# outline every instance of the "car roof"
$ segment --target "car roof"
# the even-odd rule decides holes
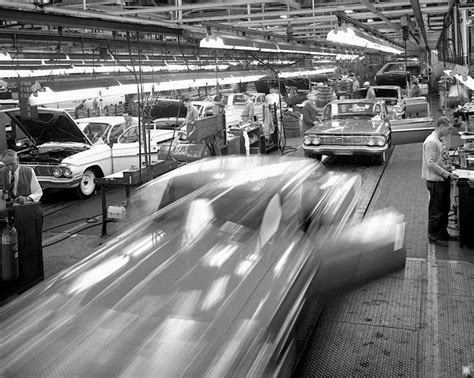
[[[365,98],[363,99],[351,99],[335,100],[330,102],[329,104],[338,103],[370,103],[374,104],[382,101],[379,99],[369,99]]]
[[[192,100],[191,103],[194,105],[209,106],[213,106],[215,105],[214,102],[206,100],[195,100],[197,101]]]
[[[123,116],[98,116],[100,117],[96,117],[80,118],[76,119],[76,122],[103,122],[116,123],[120,123],[125,121]],[[133,117],[131,118],[138,119],[138,117],[137,117]]]
[[[43,106],[37,108],[40,110],[54,113],[66,113],[70,114],[67,110],[63,109],[53,108],[41,107]],[[14,107],[16,108],[8,108],[0,110],[0,112],[6,112],[4,113],[18,111],[21,109],[18,107]]]
[[[227,95],[230,96],[241,95],[248,94],[250,96],[262,95],[265,96],[265,93],[261,92],[239,92],[235,93],[225,94],[227,97]]]
[[[374,88],[391,89],[401,89],[401,87],[396,85],[372,85],[369,87]]]

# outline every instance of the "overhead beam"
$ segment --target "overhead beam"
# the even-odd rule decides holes
[[[423,17],[421,11],[419,0],[410,0],[411,5],[415,16],[415,18],[419,27],[423,38],[425,43],[425,47],[429,50],[429,45],[425,26]]]
[[[51,7],[37,8],[34,4],[24,3],[10,3],[0,0],[0,9],[1,19],[17,21],[20,20],[25,24],[76,27],[90,29],[141,32],[146,32],[163,35],[182,36],[183,32],[182,28],[177,28],[174,24],[165,22],[158,22],[134,18],[127,18],[77,10],[59,9],[55,7]]]
[[[244,26],[251,26],[263,24],[284,24],[296,22],[299,20],[307,20],[324,22],[334,20],[334,13],[341,10],[334,8],[330,13],[327,8],[319,12],[307,9],[303,11],[289,11],[261,12],[248,14],[208,16],[202,16],[191,18],[184,18],[176,21],[180,23],[199,23],[205,21],[215,21],[226,22],[238,20],[239,25]],[[399,17],[410,11],[397,9],[399,10],[384,11],[384,15],[392,17]],[[447,6],[437,6],[426,10],[432,14],[444,14],[447,10]],[[373,17],[372,12],[362,12],[360,13],[353,13],[351,16],[356,19],[365,19]],[[287,19],[280,18],[281,15],[286,15]],[[326,13],[322,15],[311,15],[313,14]],[[248,21],[249,17],[252,21]]]
[[[396,32],[400,32],[402,31],[400,26],[395,24],[385,16],[371,3],[367,0],[360,0],[363,5],[367,7],[373,14],[377,16],[384,21],[389,27],[393,28]]]
[[[229,1],[216,1],[193,4],[185,4],[178,6],[155,6],[109,12],[110,14],[123,15],[157,13],[183,11],[191,10],[192,11],[208,9],[227,8],[234,6],[240,6],[253,5],[269,4],[282,3],[286,5],[286,1],[264,0],[231,0]],[[299,9],[302,7],[294,1],[289,1],[291,8]]]
[[[24,30],[0,30],[0,40],[3,44],[8,43],[16,43],[21,44],[25,41],[30,42],[36,42],[37,48],[39,42],[59,42],[63,43],[70,42],[74,43],[78,46],[85,44],[95,46],[107,47],[109,44],[113,47],[121,46],[127,49],[129,44],[128,39],[121,37],[114,38],[110,35],[103,34],[99,35],[95,35],[90,33],[74,33],[64,32],[61,36],[57,33],[52,33],[34,30]],[[155,50],[159,48],[176,48],[176,43],[169,42],[151,39],[142,39],[140,41],[140,48],[145,49],[150,49]],[[181,45],[182,48],[195,48],[195,44],[188,44],[184,42]]]

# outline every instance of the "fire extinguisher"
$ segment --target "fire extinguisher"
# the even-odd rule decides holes
[[[18,239],[17,231],[13,225],[12,212],[10,212],[8,222],[4,222],[4,224],[0,231],[0,252],[1,261],[0,280],[9,281],[18,279],[19,273]]]

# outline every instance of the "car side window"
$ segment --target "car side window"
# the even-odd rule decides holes
[[[205,112],[204,116],[205,118],[210,117],[212,117],[214,114],[214,108],[212,107],[207,107],[205,108]]]
[[[331,115],[331,108],[330,106],[326,106],[324,110],[323,118],[326,120],[326,119],[330,119]]]
[[[121,123],[112,126],[109,136],[109,142],[117,143],[118,138],[123,132],[124,130],[125,123]]]
[[[138,141],[138,126],[133,126],[129,128],[118,138],[118,143],[133,143]]]

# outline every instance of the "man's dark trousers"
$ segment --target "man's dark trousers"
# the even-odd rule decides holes
[[[428,227],[428,232],[429,238],[435,240],[445,238],[448,234],[447,229],[448,221],[448,217],[450,209],[450,180],[448,179],[444,181],[427,181],[427,187],[430,193]]]

